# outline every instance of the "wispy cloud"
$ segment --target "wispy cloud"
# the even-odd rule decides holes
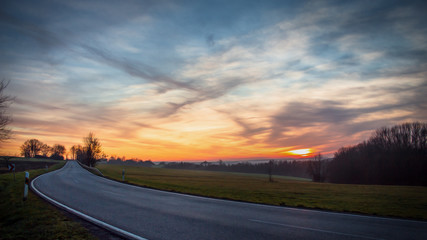
[[[94,56],[94,58],[103,62],[104,62],[110,66],[122,70],[130,75],[138,77],[146,81],[166,84],[163,86],[167,89],[181,88],[193,91],[197,90],[189,83],[180,82],[159,73],[152,67],[142,63],[136,63],[135,61],[131,61],[124,58],[120,59],[112,56],[106,52],[96,48],[88,46],[84,46],[85,49]]]
[[[0,11],[0,20],[3,24],[16,30],[25,35],[27,35],[35,39],[39,43],[41,47],[45,48],[60,47],[64,47],[64,42],[49,31],[45,30],[44,28],[26,21],[22,20],[7,13],[3,11]]]
[[[424,1],[358,2],[316,1],[292,2],[231,2],[226,9],[217,4],[163,1],[144,2],[126,1],[114,7],[101,1],[88,1],[61,2],[41,1],[37,4],[19,4],[12,1],[6,3],[0,12],[1,35],[4,42],[0,46],[0,73],[12,81],[8,89],[17,99],[11,108],[15,121],[12,125],[17,138],[4,147],[13,153],[26,138],[38,136],[50,144],[60,141],[66,144],[79,143],[87,131],[94,131],[102,138],[108,153],[161,160],[248,157],[283,157],[285,152],[294,148],[312,148],[330,153],[343,145],[354,144],[368,136],[373,129],[406,121],[424,121],[427,116],[427,103],[424,95],[427,90],[427,31]]]

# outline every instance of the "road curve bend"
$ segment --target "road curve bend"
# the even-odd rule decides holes
[[[386,239],[427,239],[427,222],[335,213],[330,212],[271,206],[214,199],[155,190],[124,184],[93,175],[81,167],[74,161],[69,161],[63,168],[40,176],[33,180],[31,184],[33,191],[50,202],[98,225],[116,232],[130,239],[168,240],[209,239],[215,240],[258,239],[278,240],[289,239],[369,239],[373,240]]]

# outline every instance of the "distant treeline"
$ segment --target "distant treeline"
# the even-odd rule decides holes
[[[21,155],[27,158],[43,158],[48,159],[46,158],[57,160],[64,160],[64,155],[66,151],[65,147],[64,146],[60,144],[56,144],[51,147],[36,139],[29,139],[24,142],[20,147],[21,151]]]
[[[377,130],[368,140],[354,146],[344,147],[338,150],[334,155],[334,159],[323,159],[321,154],[317,154],[312,160],[306,161],[277,161],[271,160],[265,163],[260,163],[254,164],[247,162],[234,164],[230,164],[219,161],[214,164],[209,162],[197,163],[180,162],[162,163],[161,165],[166,168],[185,169],[253,173],[293,176],[297,177],[312,178],[313,181],[352,184],[404,185],[420,185],[427,186],[427,125],[420,123],[407,123],[389,128],[385,127]]]
[[[377,130],[370,139],[355,146],[343,147],[336,152],[333,160],[327,164],[326,179],[334,183],[371,184],[415,185],[427,185],[427,125],[420,123],[408,123],[388,128],[382,128]]]
[[[271,160],[267,162],[263,163],[252,163],[248,162],[236,163],[226,163],[221,160],[215,163],[209,162],[196,163],[182,162],[166,162],[161,164],[164,168],[181,169],[198,170],[219,171],[234,172],[249,173],[268,174],[289,176],[307,178],[311,178],[307,170],[309,162],[307,161],[287,161]]]
[[[122,165],[137,166],[151,167],[155,165],[151,160],[142,161],[142,160],[135,159],[123,160],[120,158],[114,159],[116,158],[112,157],[107,161],[105,161],[105,163],[112,164]]]

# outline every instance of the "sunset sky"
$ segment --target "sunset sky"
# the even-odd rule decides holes
[[[35,138],[50,145],[57,143],[70,147],[75,144],[82,144],[82,138],[92,131],[100,139],[106,154],[158,161],[278,158],[306,156],[311,152],[321,152],[330,157],[340,147],[355,144],[369,137],[376,128],[412,121],[427,122],[427,1],[151,1],[136,1],[1,1],[0,20],[0,77],[10,81],[6,94],[16,97],[8,112],[14,117],[10,127],[14,132],[14,139],[1,144],[0,154],[19,155],[19,147],[26,139]]]

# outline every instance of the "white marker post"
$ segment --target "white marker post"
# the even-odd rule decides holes
[[[24,196],[23,200],[25,201],[26,200],[28,196],[28,192],[29,178],[29,172],[25,172],[25,183],[24,192]]]
[[[122,174],[122,181],[125,181],[125,170],[123,167]]]

